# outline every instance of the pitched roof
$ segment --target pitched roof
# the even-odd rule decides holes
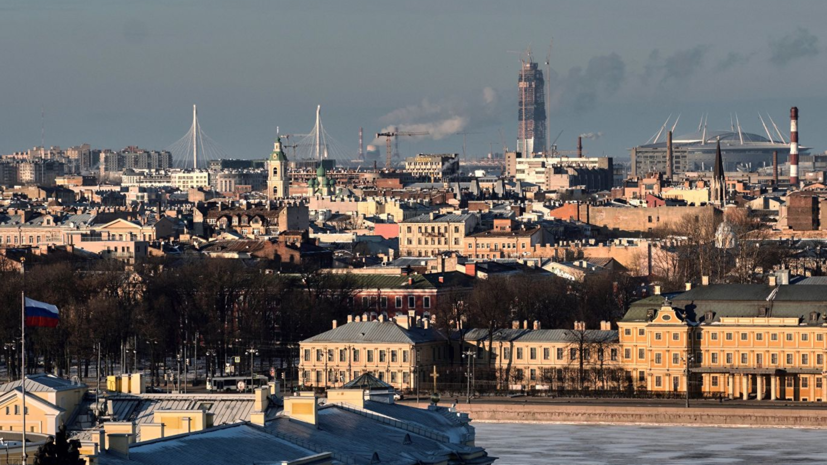
[[[431,342],[445,339],[443,335],[433,328],[426,329],[417,327],[406,329],[398,325],[393,321],[380,322],[376,320],[367,322],[351,322],[304,340],[303,342],[342,342],[365,343],[397,343],[410,344]]]
[[[38,374],[27,376],[25,386],[26,392],[55,392],[78,389],[86,389],[86,385],[73,383],[72,381],[49,374]],[[15,381],[0,385],[0,392],[7,392],[21,386],[22,380],[15,380]]]
[[[494,332],[493,341],[500,341],[538,343],[558,343],[563,342],[568,343],[580,341],[580,332],[566,329],[501,329]],[[587,330],[581,333],[585,341],[594,342],[616,342],[618,339],[618,333],[614,330]],[[465,333],[464,340],[469,341],[487,341],[489,337],[488,329],[474,328]]]
[[[458,287],[465,287],[472,288],[476,278],[453,270],[452,272],[426,274],[422,275],[418,274],[403,276],[396,274],[389,275],[371,274],[354,274],[349,276],[355,281],[354,286],[359,289],[432,289]],[[439,281],[441,276],[443,282]],[[410,284],[409,279],[413,281]]]
[[[393,390],[392,386],[377,378],[368,372],[366,372],[343,386],[346,389],[359,389],[357,388],[366,389],[388,389]]]

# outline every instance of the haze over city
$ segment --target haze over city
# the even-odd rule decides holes
[[[675,134],[694,132],[702,115],[708,113],[710,129],[729,129],[731,114],[737,113],[745,130],[763,135],[757,112],[770,113],[776,121],[784,120],[791,104],[800,106],[802,143],[821,153],[827,146],[827,133],[818,130],[827,120],[827,98],[818,77],[827,73],[822,26],[827,7],[822,1],[772,2],[662,1],[640,2],[454,2],[424,1],[407,4],[375,1],[334,2],[206,1],[66,1],[45,3],[11,0],[0,6],[0,39],[7,44],[0,52],[4,69],[0,81],[5,91],[0,99],[0,152],[9,153],[41,144],[41,109],[45,109],[45,144],[67,146],[87,142],[94,146],[116,149],[132,145],[162,150],[188,131],[192,104],[198,104],[204,130],[232,157],[259,158],[267,153],[278,125],[282,133],[308,133],[313,126],[315,107],[320,103],[326,129],[340,144],[356,153],[358,127],[370,135],[388,126],[427,128],[433,136],[399,140],[402,155],[438,150],[461,152],[462,137],[449,134],[466,131],[468,154],[478,156],[501,149],[500,129],[509,148],[516,147],[519,54],[529,46],[542,67],[552,40],[549,119],[551,140],[562,130],[558,147],[572,150],[580,133],[600,133],[602,137],[585,143],[588,154],[628,158],[628,148],[647,142],[669,115],[682,115]]]

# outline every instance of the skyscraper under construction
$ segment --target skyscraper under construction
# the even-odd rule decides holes
[[[544,76],[542,70],[538,68],[538,64],[532,61],[530,54],[527,60],[522,62],[522,67],[519,77],[518,144],[517,151],[528,155],[546,151],[546,113],[544,96],[545,92]]]

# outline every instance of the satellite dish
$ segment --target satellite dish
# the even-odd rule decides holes
[[[246,387],[246,383],[242,380],[237,382],[237,387],[239,391],[244,391]]]

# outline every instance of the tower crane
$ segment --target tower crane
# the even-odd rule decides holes
[[[401,136],[422,136],[429,135],[429,132],[404,132],[393,130],[390,131],[377,133],[376,136],[377,138],[382,137],[386,137],[386,147],[387,151],[386,158],[386,164],[385,168],[390,171],[392,164],[393,151],[392,146],[393,138],[397,138]]]

